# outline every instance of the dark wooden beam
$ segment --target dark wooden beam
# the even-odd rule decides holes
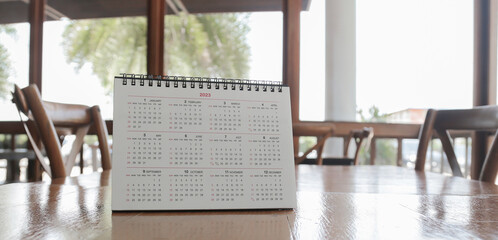
[[[0,24],[7,24],[25,22],[29,22],[29,12],[28,8],[29,8],[28,4],[25,3],[21,1],[0,1]]]
[[[283,83],[290,87],[292,118],[293,122],[299,122],[299,86],[300,64],[300,15],[302,3],[302,0],[283,0],[283,35]]]
[[[100,18],[125,17],[146,16],[147,12],[147,4],[148,0],[48,0],[49,6],[55,9],[71,19],[85,19]],[[280,11],[282,11],[282,0],[187,0],[182,0],[189,13],[197,14],[198,13],[215,13],[238,12]],[[0,0],[0,24],[28,22],[28,17],[27,4],[22,1],[8,0]],[[302,10],[307,11],[311,3],[311,0],[302,0]],[[166,7],[166,13],[174,13],[170,10]],[[46,21],[55,20],[47,16]]]
[[[31,0],[29,6],[29,11],[30,33],[30,47],[29,70],[29,84],[36,84],[41,94],[42,92],[42,60],[43,38],[43,26],[45,15],[45,6],[46,0]]]
[[[164,61],[164,26],[165,4],[165,0],[148,0],[148,9],[147,18],[148,22],[147,29],[147,73],[154,75],[163,75]]]
[[[496,46],[496,38],[494,39],[495,43],[491,41],[491,15],[490,0],[474,0],[474,63],[473,98],[473,105],[476,106],[488,105],[496,100],[490,100],[490,97],[490,86],[497,86],[491,83],[492,81],[496,82],[496,74],[494,79],[490,78],[495,74],[490,74],[490,69],[496,68],[496,59],[492,61],[491,56],[495,56],[490,54],[491,46]],[[487,140],[486,134],[477,132],[473,137],[472,146],[471,171],[470,175],[472,179],[478,179],[487,151]],[[492,96],[496,97],[495,93],[491,95]],[[491,91],[496,91],[496,87],[495,89]]]
[[[291,110],[292,122],[299,122],[299,86],[300,64],[300,15],[302,3],[302,0],[283,0],[283,7],[282,5],[283,16],[283,84],[290,86]],[[293,137],[294,153],[296,156],[299,151],[299,137]]]

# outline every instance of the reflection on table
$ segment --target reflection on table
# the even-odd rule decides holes
[[[0,218],[0,239],[25,238],[100,238],[131,239],[154,238],[181,239],[342,239],[362,238],[366,239],[379,238],[383,239],[458,238],[466,239],[479,238],[488,239],[498,237],[498,189],[496,185],[436,174],[417,172],[410,169],[388,166],[360,166],[352,167],[307,165],[296,167],[298,208],[293,210],[211,211],[133,212],[111,212],[110,171],[55,180],[50,183],[24,183],[0,186],[1,205]]]

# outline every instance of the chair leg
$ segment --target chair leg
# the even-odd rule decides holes
[[[447,131],[442,131],[436,130],[442,144],[443,149],[446,154],[448,162],[452,170],[452,172],[454,176],[463,177],[461,170],[459,165],[453,148],[450,139],[450,137]]]
[[[323,165],[323,155],[322,157],[324,142],[323,144],[319,145],[317,149],[317,165]],[[320,138],[316,140],[318,141],[316,142],[321,142],[322,139]],[[324,141],[327,139],[322,140]]]
[[[80,168],[80,174],[83,174],[84,163],[83,160],[83,147],[82,145],[80,152],[80,160],[79,164]]]
[[[354,139],[353,134],[355,133],[351,132],[347,137],[344,137],[343,148],[343,157],[346,158],[348,157],[348,153],[349,147],[351,140],[352,139]]]
[[[482,181],[486,182],[495,183],[498,171],[498,139],[497,140],[498,134],[498,130],[493,140],[492,146],[488,153],[483,165],[483,167],[480,174],[479,180]]]
[[[356,148],[353,160],[353,164],[355,165],[359,165],[359,155],[364,138],[362,137],[360,137],[357,141],[355,138]]]
[[[419,145],[418,145],[416,161],[415,166],[415,170],[420,171],[424,171],[425,167],[426,159],[426,155],[429,143],[431,141],[433,133],[433,129],[435,120],[436,119],[437,111],[433,109],[429,109],[426,115],[426,117],[424,123],[421,127],[419,134]]]
[[[103,170],[110,170],[112,166],[111,165],[110,149],[107,141],[108,137],[108,133],[107,128],[104,121],[103,120],[100,113],[100,108],[97,106],[93,106],[91,109],[91,113],[95,126],[97,134],[99,144],[99,148],[101,153],[101,158],[102,166]]]
[[[306,159],[309,154],[314,150],[317,150],[319,146],[317,145],[319,144],[315,144],[314,146],[309,149],[304,153],[303,154],[301,157],[295,156],[295,163],[296,165],[299,164]]]
[[[317,165],[323,165],[323,155],[322,157],[323,150],[325,143],[328,138],[332,137],[333,133],[332,131],[328,132],[324,135],[324,136],[317,139],[317,145],[316,143],[317,149]]]

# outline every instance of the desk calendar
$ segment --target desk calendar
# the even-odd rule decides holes
[[[114,105],[112,203],[112,209],[116,211],[127,210],[179,210],[296,208],[296,192],[289,88],[272,82],[167,76],[148,77],[141,75],[124,75],[115,77],[114,86]]]

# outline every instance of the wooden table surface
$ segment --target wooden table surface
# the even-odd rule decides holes
[[[390,166],[311,166],[301,165],[296,170],[298,207],[294,210],[144,212],[111,212],[111,201],[110,172],[105,172],[55,180],[50,183],[19,183],[0,186],[0,239],[73,239],[77,238],[126,239],[404,239],[498,239],[498,189],[496,185],[426,172],[422,173],[409,169]]]

